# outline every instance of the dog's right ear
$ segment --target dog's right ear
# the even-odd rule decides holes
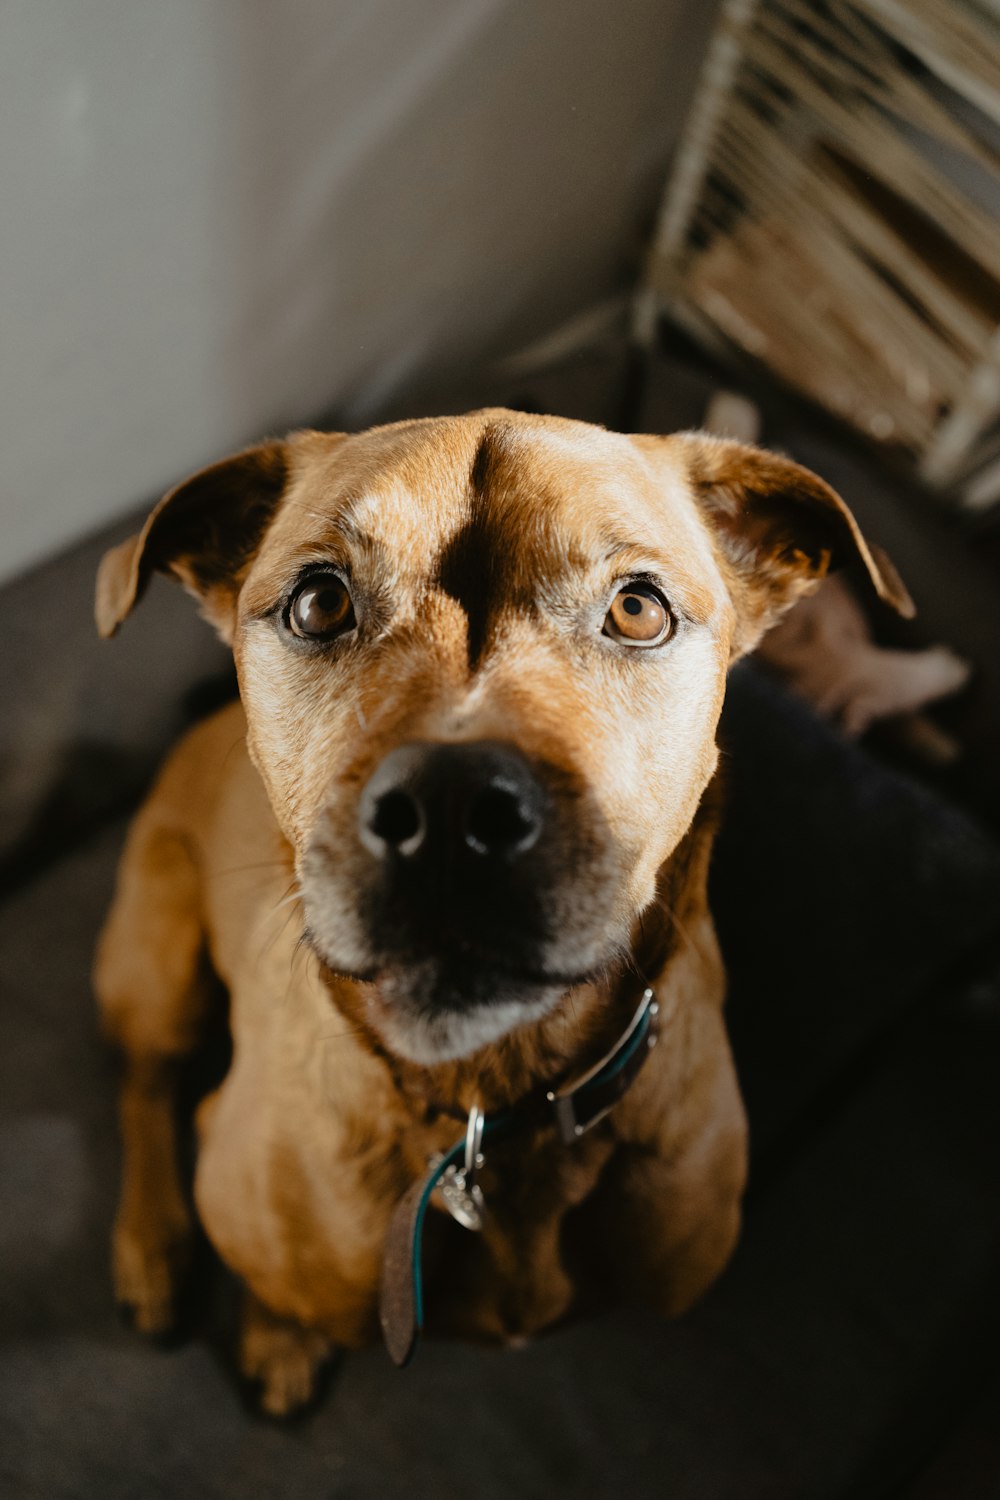
[[[141,597],[154,570],[174,575],[200,602],[202,612],[227,642],[232,642],[236,598],[249,565],[280,502],[288,474],[288,444],[280,439],[260,443],[202,470],[168,492],[150,514],[141,532],[109,551],[102,560],[97,576],[95,612],[98,631],[103,638],[113,636]]]
[[[702,432],[686,432],[660,438],[636,434],[631,440],[652,460],[679,462],[697,507],[708,527],[736,609],[736,632],[733,644],[733,659],[756,647],[761,638],[799,599],[816,590],[829,570],[852,562],[863,567],[880,600],[908,619],[915,612],[912,600],[888,557],[865,537],[846,503],[827,483],[806,468],[779,454]]]

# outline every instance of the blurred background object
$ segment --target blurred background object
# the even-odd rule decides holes
[[[841,575],[831,575],[766,634],[756,651],[756,658],[774,670],[791,689],[853,739],[863,735],[881,720],[890,720],[913,753],[931,764],[948,765],[960,757],[962,745],[920,710],[966,687],[971,675],[971,665],[942,646],[903,651],[884,648],[874,643],[866,615],[849,582]],[[747,397],[720,389],[710,400],[702,424],[706,431],[746,443],[757,443],[761,435],[760,412]]]
[[[1000,501],[1000,12],[986,0],[725,0],[662,210],[648,271],[650,302],[661,301],[709,344],[731,343],[874,440],[900,449],[914,461],[924,479],[974,510]]]

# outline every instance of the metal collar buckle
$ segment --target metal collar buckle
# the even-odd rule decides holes
[[[658,1039],[655,1024],[659,1009],[652,988],[646,988],[639,1005],[628,1027],[609,1052],[580,1077],[545,1095],[551,1105],[560,1137],[565,1144],[573,1144],[608,1114],[631,1083],[636,1072]]]

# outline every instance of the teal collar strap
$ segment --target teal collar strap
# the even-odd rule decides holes
[[[397,1365],[406,1365],[414,1355],[424,1324],[422,1248],[424,1219],[433,1192],[440,1186],[446,1206],[459,1223],[472,1230],[481,1229],[486,1209],[475,1177],[483,1163],[483,1148],[553,1122],[564,1144],[572,1145],[609,1112],[635,1080],[656,1040],[657,1004],[652,990],[647,988],[630,1022],[611,1050],[584,1074],[555,1087],[538,1090],[510,1108],[486,1116],[474,1105],[465,1134],[444,1156],[433,1160],[425,1177],[414,1182],[394,1210],[383,1252],[380,1309],[382,1330],[390,1356]]]

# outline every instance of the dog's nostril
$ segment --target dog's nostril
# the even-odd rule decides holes
[[[370,822],[371,831],[384,843],[397,848],[419,839],[423,829],[423,820],[419,806],[413,797],[406,792],[398,789],[384,793],[376,802]]]
[[[415,742],[394,748],[375,769],[361,793],[357,811],[357,828],[361,843],[382,866],[387,879],[401,881],[413,899],[418,899],[421,874],[461,884],[463,868],[473,880],[484,880],[487,868],[497,871],[534,847],[542,833],[549,806],[544,785],[526,759],[512,748],[490,742],[449,744]]]
[[[466,812],[465,827],[466,842],[479,853],[519,852],[533,843],[539,832],[540,821],[534,811],[527,807],[513,791],[501,786],[492,786],[481,792],[471,803]]]

